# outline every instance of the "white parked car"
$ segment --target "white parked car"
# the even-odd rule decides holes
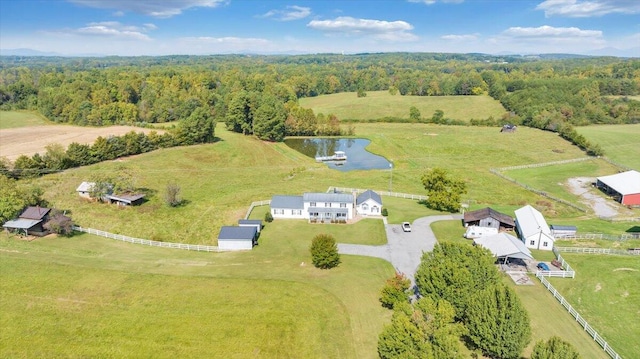
[[[409,222],[403,222],[402,225],[402,230],[405,232],[411,232],[411,226]]]

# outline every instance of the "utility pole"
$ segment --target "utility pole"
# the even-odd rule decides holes
[[[390,169],[390,173],[389,188],[389,192],[393,191],[392,190],[392,184],[393,168],[393,164],[391,161],[389,165]]]

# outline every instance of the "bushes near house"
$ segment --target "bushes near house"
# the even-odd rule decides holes
[[[312,257],[312,262],[315,267],[322,269],[329,269],[338,266],[341,262],[335,238],[331,235],[327,234],[318,234],[313,238],[310,250]]]

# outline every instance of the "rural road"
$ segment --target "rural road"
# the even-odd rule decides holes
[[[385,217],[383,218],[387,237],[387,244],[378,246],[348,244],[338,243],[338,249],[340,254],[351,255],[357,255],[381,258],[390,262],[399,273],[404,273],[407,278],[414,282],[414,275],[419,265],[423,252],[427,252],[431,251],[437,241],[433,232],[430,227],[431,223],[438,221],[449,220],[462,220],[462,215],[458,214],[456,215],[443,215],[423,217],[416,220],[412,223],[412,232],[403,232],[400,224],[388,224]]]

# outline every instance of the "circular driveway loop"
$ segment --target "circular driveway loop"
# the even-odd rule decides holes
[[[433,232],[430,227],[431,223],[438,221],[449,220],[461,220],[463,215],[457,214],[455,215],[443,215],[423,217],[416,220],[412,223],[412,232],[403,232],[400,224],[388,224],[386,218],[383,218],[387,237],[387,244],[379,246],[361,245],[338,243],[338,249],[340,254],[365,256],[381,258],[390,262],[394,267],[397,272],[402,273],[414,283],[414,275],[419,265],[423,253],[432,251],[434,246],[437,241]]]

